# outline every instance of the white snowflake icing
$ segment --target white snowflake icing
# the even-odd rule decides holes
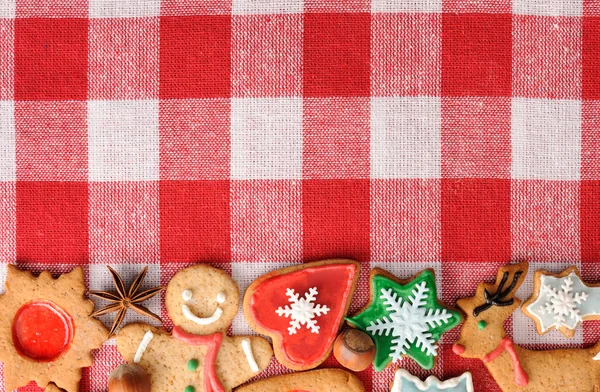
[[[560,291],[553,287],[545,283],[542,287],[543,292],[545,292],[549,300],[540,307],[540,312],[542,315],[549,314],[553,315],[556,323],[560,325],[564,324],[566,321],[565,316],[568,316],[579,322],[582,321],[582,317],[578,308],[577,305],[587,300],[588,294],[584,292],[573,293],[573,283],[572,279],[569,275],[563,282]]]
[[[366,329],[373,334],[388,336],[391,332],[393,337],[390,355],[395,361],[401,358],[412,343],[418,348],[430,355],[437,356],[437,345],[429,330],[437,326],[448,323],[452,315],[444,309],[426,309],[426,301],[429,290],[425,281],[413,288],[412,295],[405,301],[390,289],[381,289],[381,298],[387,306],[386,310],[390,312],[388,316],[384,316],[371,323]]]
[[[312,287],[304,296],[304,298],[300,298],[293,289],[287,289],[286,294],[289,298],[290,306],[286,305],[285,308],[280,307],[275,311],[279,316],[290,317],[290,327],[287,329],[290,335],[295,334],[302,324],[313,333],[319,334],[319,327],[317,324],[316,316],[320,316],[328,313],[330,309],[325,305],[315,304],[316,298],[318,294],[316,287]]]

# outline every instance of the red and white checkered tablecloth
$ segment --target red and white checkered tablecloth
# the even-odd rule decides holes
[[[368,269],[380,266],[405,279],[427,266],[436,270],[441,297],[448,302],[473,294],[478,282],[492,279],[498,266],[511,261],[530,259],[533,270],[543,267],[556,272],[575,263],[588,281],[600,281],[600,0],[0,0],[0,276],[5,276],[8,262],[37,271],[48,268],[57,274],[83,264],[91,289],[111,288],[106,264],[114,265],[130,280],[143,266],[150,265],[147,285],[166,284],[176,271],[191,263],[210,262],[229,271],[243,289],[262,273],[291,264],[336,256],[354,258],[363,263],[352,312],[368,302]],[[540,338],[530,320],[518,312],[506,325],[517,343],[536,348],[588,345],[600,340],[600,323],[586,322],[571,341],[556,332]],[[449,349],[459,330],[445,334],[438,363],[431,373],[446,378],[471,369],[477,391],[500,391],[479,360],[461,360]],[[105,391],[108,372],[121,361],[113,339],[96,352],[96,365],[85,371],[80,391]],[[369,391],[387,391],[393,370],[378,373],[368,370],[359,374]],[[250,332],[240,312],[230,329],[233,334]],[[157,297],[148,303],[171,326],[162,301]],[[428,375],[408,359],[399,364],[420,376]],[[532,286],[530,275],[520,294],[527,298]],[[287,371],[273,362],[266,375]],[[40,391],[31,385],[21,391]],[[325,365],[338,366],[332,358]]]

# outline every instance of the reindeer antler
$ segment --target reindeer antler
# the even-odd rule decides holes
[[[490,294],[488,290],[484,288],[485,303],[481,305],[476,307],[473,311],[473,316],[476,317],[482,312],[489,309],[493,306],[497,306],[502,307],[512,305],[514,302],[514,298],[504,301],[505,297],[512,292],[512,291],[516,286],[520,276],[522,275],[523,271],[518,271],[513,275],[513,279],[509,287],[507,287],[503,292],[504,285],[505,285],[509,275],[509,271],[505,271],[500,282],[496,291],[494,294]]]

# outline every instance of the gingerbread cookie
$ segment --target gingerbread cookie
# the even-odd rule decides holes
[[[117,336],[117,348],[127,362],[136,364],[146,371],[152,380],[152,391],[209,392],[231,391],[235,387],[247,381],[267,367],[273,355],[270,344],[264,338],[245,336],[226,336],[224,332],[237,312],[239,305],[239,291],[234,281],[222,271],[204,264],[199,264],[187,268],[177,273],[167,287],[165,299],[167,304],[167,311],[176,326],[171,334],[146,324],[133,324],[125,326]]]
[[[521,300],[515,297],[515,293],[524,280],[528,270],[527,262],[500,267],[494,284],[483,283],[479,284],[475,296],[458,300],[457,304],[466,314],[466,319],[461,330],[459,339],[452,348],[455,353],[463,357],[481,359],[492,376],[504,392],[539,392],[558,391],[565,392],[596,391],[600,390],[600,344],[588,349],[563,349],[539,351],[529,350],[519,346],[506,336],[504,322],[521,304]]]
[[[357,377],[351,373],[340,369],[320,369],[309,371],[289,374],[272,377],[254,382],[245,386],[236,389],[236,392],[292,392],[296,391],[301,392],[364,392],[365,388]]]
[[[395,377],[391,388],[391,392],[438,392],[442,391],[451,392],[474,392],[471,373],[467,372],[463,373],[461,376],[449,379],[441,382],[436,376],[430,376],[424,381],[422,381],[405,370],[403,369],[398,369],[395,374]]]
[[[600,284],[588,284],[583,282],[577,267],[571,267],[558,274],[553,274],[546,271],[536,271],[534,275],[534,288],[532,296],[523,304],[522,311],[534,321],[538,333],[542,335],[553,329],[557,329],[567,337],[572,339],[578,325],[584,320],[600,319]]]
[[[360,329],[369,335],[375,343],[376,351],[374,362],[374,370],[380,371],[405,356],[410,357],[426,370],[434,367],[437,356],[437,342],[442,334],[458,325],[462,319],[461,313],[445,305],[437,299],[435,277],[433,270],[425,270],[408,280],[402,280],[383,270],[376,268],[370,272],[370,288],[371,298],[370,303],[356,315],[347,319],[349,324]]]
[[[243,306],[245,317],[251,328],[261,334],[272,337],[275,355],[280,363],[293,370],[309,370],[321,364],[331,353],[333,344],[349,306],[358,279],[359,265],[356,261],[342,259],[334,259],[308,263],[273,271],[260,277],[251,284],[245,294]]]
[[[12,391],[34,380],[39,387],[57,390],[61,389],[71,392],[77,391],[82,368],[91,366],[93,362],[91,350],[99,348],[108,337],[108,331],[100,321],[89,316],[94,308],[93,302],[84,298],[85,288],[82,269],[78,267],[56,279],[46,270],[37,277],[12,265],[8,265],[5,294],[0,296],[0,310],[3,321],[0,325],[0,359],[4,364],[4,380],[6,390]]]

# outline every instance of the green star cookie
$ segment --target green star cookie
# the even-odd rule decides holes
[[[423,271],[411,280],[404,283],[382,269],[372,269],[370,277],[371,302],[362,312],[346,320],[352,325],[367,333],[373,340],[376,346],[376,353],[374,361],[374,367],[376,371],[382,371],[392,360],[396,361],[407,355],[425,369],[430,369],[434,366],[437,353],[437,342],[442,334],[458,325],[462,320],[462,314],[452,309],[443,306],[438,302],[434,271],[428,269]]]

